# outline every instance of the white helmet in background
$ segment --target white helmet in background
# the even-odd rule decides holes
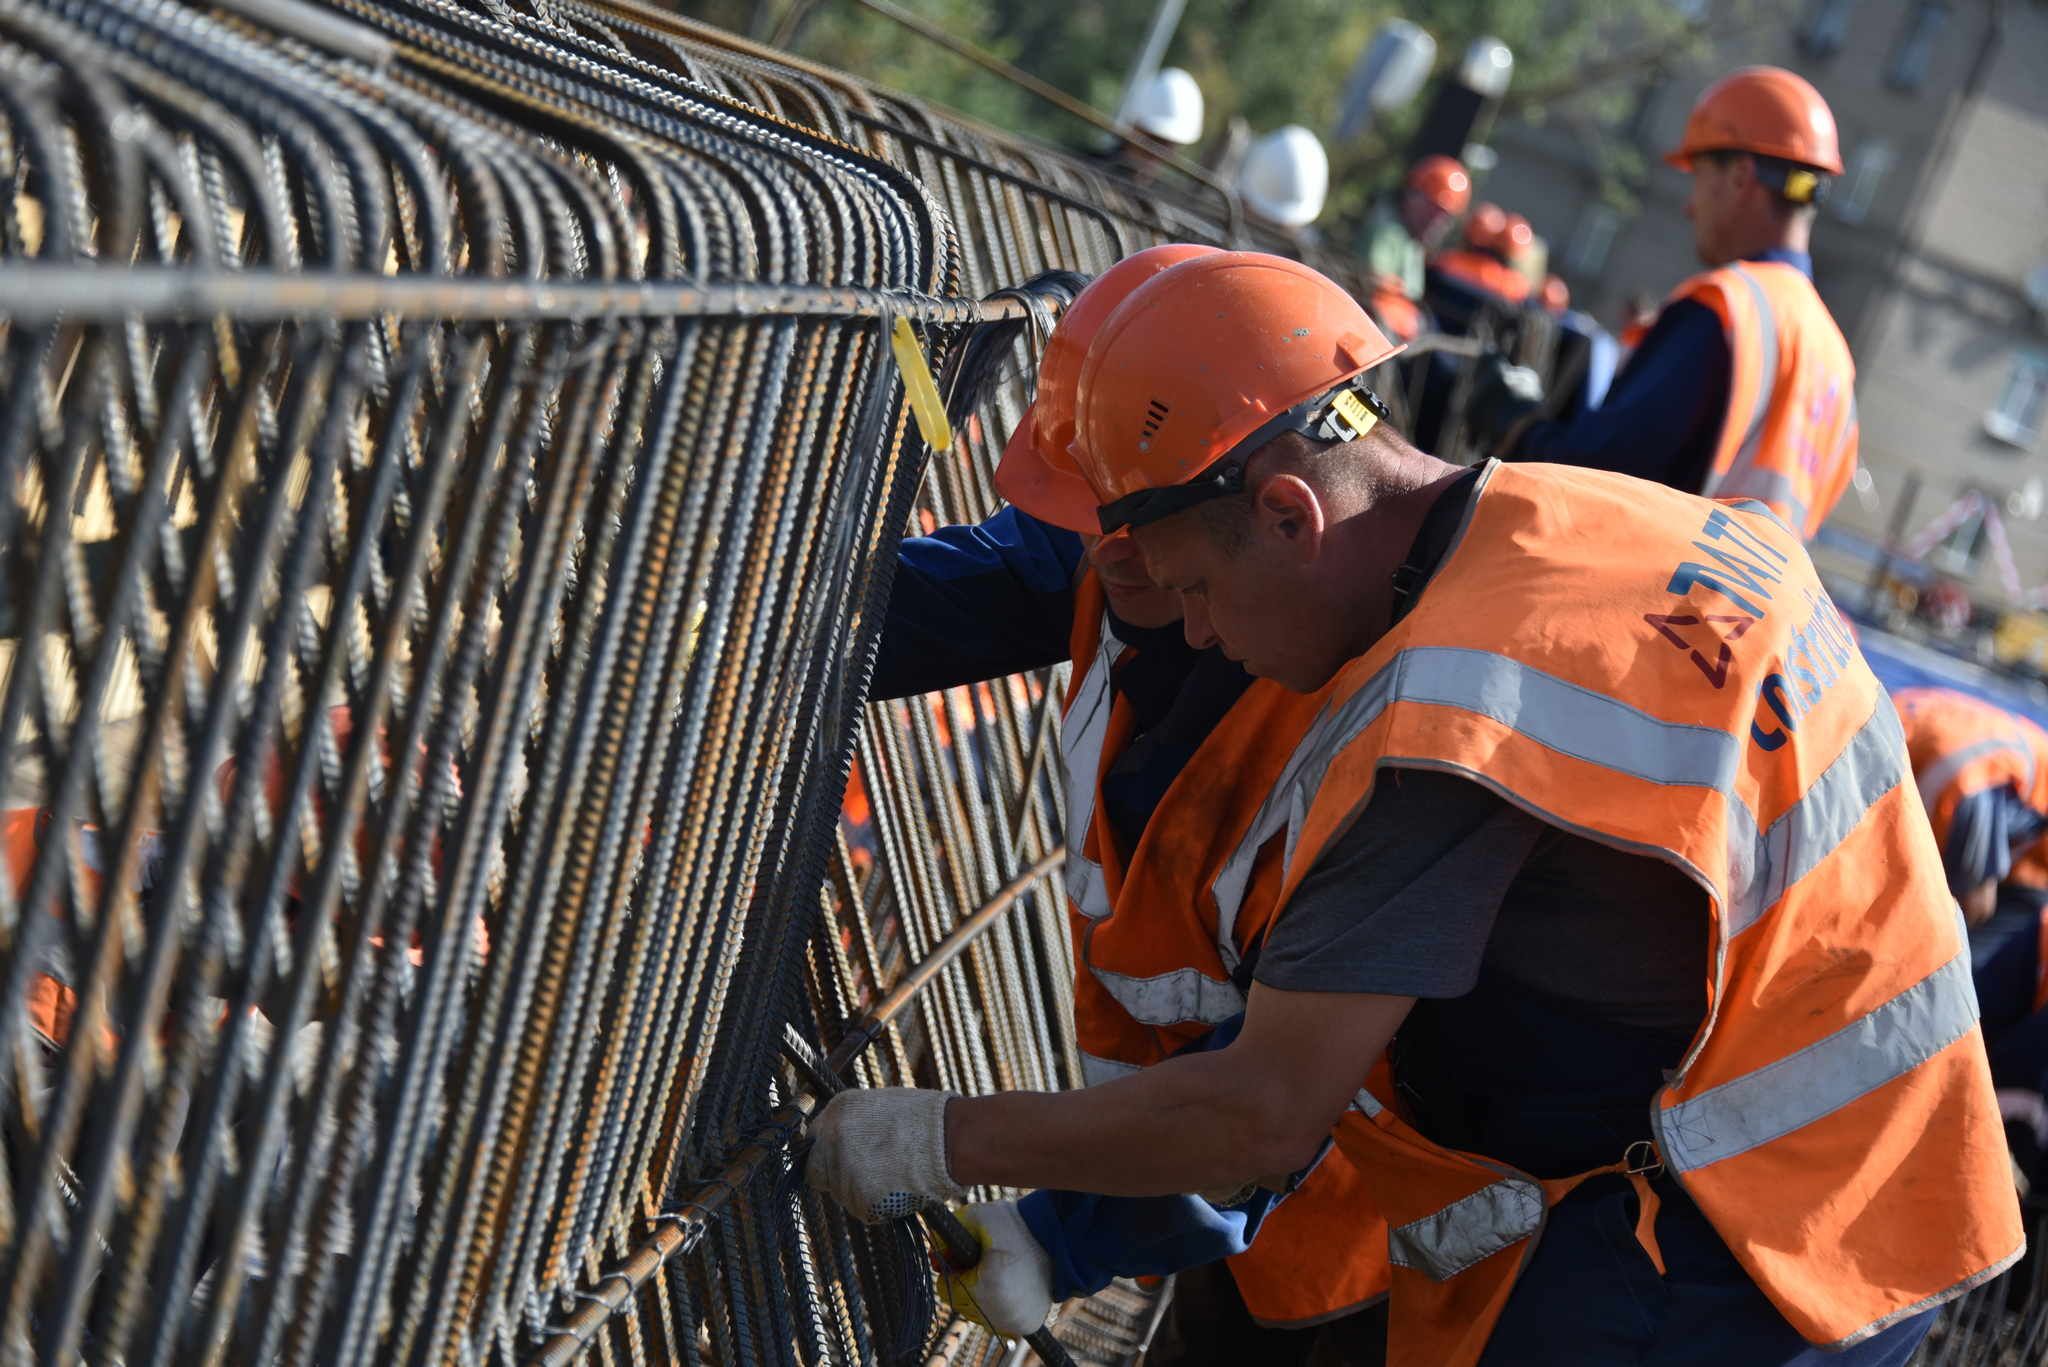
[[[1302,125],[1288,125],[1253,140],[1238,176],[1239,193],[1247,208],[1261,219],[1289,228],[1301,228],[1313,222],[1323,210],[1329,183],[1329,163],[1324,147],[1315,134]]]
[[[1187,71],[1173,66],[1158,70],[1137,92],[1131,104],[1131,123],[1138,130],[1163,142],[1180,146],[1191,146],[1201,140],[1204,120],[1204,99],[1199,86]]]

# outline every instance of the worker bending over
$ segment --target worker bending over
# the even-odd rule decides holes
[[[1216,249],[1180,244],[1149,249],[1119,263],[1079,293],[1046,344],[1033,403],[1009,439],[995,483],[1012,505],[976,527],[947,527],[903,543],[872,693],[891,698],[1073,660],[1063,731],[1069,849],[1065,874],[1075,955],[1074,1017],[1085,1082],[1098,1083],[1186,1050],[1221,1046],[1241,1022],[1249,967],[1276,903],[1271,878],[1236,891],[1206,891],[1315,713],[1313,701],[1251,676],[1216,649],[1187,642],[1175,597],[1151,583],[1130,535],[1101,537],[1092,493],[1069,456],[1080,367],[1094,332],[1131,293],[1162,270]],[[1148,1360],[1154,1366],[1383,1362],[1388,1271],[1383,1234],[1352,1160],[1329,1152],[1282,1204],[1270,1190],[1213,1203],[1192,1195],[1126,1201],[1050,1190],[967,1212],[999,1250],[971,1278],[946,1281],[956,1306],[982,1323],[1014,1335],[1038,1328],[1054,1300],[1093,1292],[1120,1275],[1182,1273]]]
[[[1254,972],[1241,1034],[1225,1049],[1171,1059],[1080,1092],[968,1098],[909,1088],[843,1094],[818,1115],[808,1179],[866,1218],[901,1196],[957,1200],[969,1185],[1048,1186],[1126,1195],[1234,1191],[1299,1167],[1334,1130],[1390,1226],[1391,1362],[1727,1362],[1904,1362],[1936,1306],[2012,1264],[2023,1241],[1969,982],[1969,958],[1892,711],[1792,534],[1758,506],[1732,507],[1602,472],[1543,466],[1449,467],[1398,438],[1357,376],[1376,358],[1376,330],[1340,287],[1293,261],[1233,252],[1183,262],[1140,286],[1096,335],[1080,377],[1075,452],[1107,533],[1131,527],[1153,577],[1179,594],[1190,645],[1217,645],[1256,675],[1318,699],[1318,713],[1217,878],[1234,887],[1278,835],[1278,912]],[[1391,1043],[1400,1096],[1365,1085]]]
[[[1829,178],[1842,172],[1835,121],[1821,95],[1800,76],[1780,68],[1750,66],[1709,87],[1692,110],[1681,145],[1665,159],[1693,177],[1687,209],[1705,271],[1676,288],[1599,408],[1565,423],[1537,421],[1542,399],[1533,374],[1494,358],[1475,390],[1471,422],[1508,459],[1558,462],[1621,471],[1687,491],[1762,500],[1804,539],[1815,534],[1855,473],[1858,431],[1849,348],[1811,281],[1810,231]]]
[[[2048,1151],[2048,953],[2048,871],[2042,856],[2048,845],[2048,731],[1981,698],[1947,688],[1904,689],[1895,696],[1919,788],[1948,872],[1949,884],[1969,918],[1973,973],[1993,1075],[2023,1169],[2038,1183]]]

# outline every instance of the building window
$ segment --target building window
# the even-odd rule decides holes
[[[2014,357],[1997,404],[1984,417],[1985,432],[1997,441],[2020,448],[2030,448],[2039,436],[2044,411],[2048,411],[2048,354],[2022,353]]]
[[[1620,215],[1612,208],[1604,204],[1595,203],[1588,206],[1577,223],[1566,246],[1564,264],[1568,273],[1575,275],[1594,275],[1603,269],[1621,225]]]
[[[1798,34],[1798,43],[1803,52],[1814,58],[1827,58],[1839,51],[1846,37],[1855,0],[1812,0]]]
[[[1926,80],[1935,44],[1950,15],[1951,5],[1945,0],[1923,0],[1913,10],[1890,57],[1886,73],[1886,83],[1896,89],[1908,91],[1917,90]]]
[[[1894,154],[1889,144],[1881,139],[1870,139],[1858,145],[1847,159],[1845,173],[1828,198],[1827,204],[1834,216],[1846,223],[1863,224],[1886,176],[1894,164]]]

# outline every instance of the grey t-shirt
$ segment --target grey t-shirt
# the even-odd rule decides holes
[[[1633,1138],[1647,1137],[1646,1108],[1664,1070],[1675,1065],[1703,1019],[1707,971],[1706,894],[1681,871],[1654,857],[1617,850],[1547,824],[1473,779],[1430,769],[1388,769],[1353,826],[1324,851],[1270,931],[1253,973],[1258,981],[1286,990],[1372,993],[1423,998],[1396,1041],[1396,1069],[1431,1138],[1489,1152],[1544,1175],[1615,1160]]]

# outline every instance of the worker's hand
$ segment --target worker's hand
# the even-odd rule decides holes
[[[1051,1260],[1030,1231],[1014,1201],[970,1205],[958,1213],[961,1222],[978,1240],[983,1250],[979,1262],[971,1269],[956,1272],[945,1263],[943,1254],[935,1249],[933,1259],[942,1295],[960,1315],[1004,1337],[1024,1337],[1042,1327],[1051,1309]]]
[[[1491,447],[1506,434],[1522,425],[1541,408],[1544,397],[1541,379],[1532,368],[1512,364],[1497,353],[1487,353],[1479,358],[1467,413],[1468,426],[1481,445]]]
[[[909,1088],[850,1089],[833,1098],[814,1118],[811,1129],[812,1146],[804,1174],[808,1186],[828,1194],[855,1217],[869,1224],[907,1216],[929,1204],[964,1200],[965,1192],[949,1175],[945,1151],[945,1111],[952,1092]]]

